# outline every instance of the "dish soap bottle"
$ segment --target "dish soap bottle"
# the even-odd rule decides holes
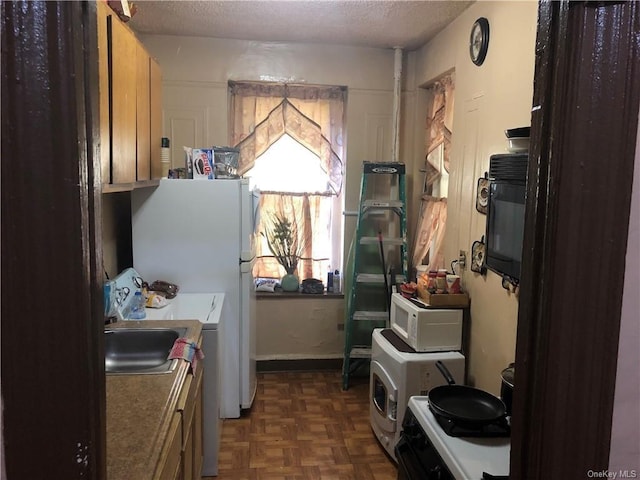
[[[146,318],[145,305],[145,300],[143,296],[141,291],[139,290],[135,292],[133,301],[129,318],[132,320],[140,320]]]

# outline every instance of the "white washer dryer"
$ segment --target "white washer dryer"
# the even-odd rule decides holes
[[[146,320],[185,320],[192,319],[199,320],[202,324],[202,350],[205,356],[202,362],[204,366],[203,375],[203,457],[202,476],[214,476],[218,474],[218,463],[222,429],[221,411],[221,358],[224,353],[225,346],[220,340],[223,336],[225,325],[222,316],[223,304],[225,300],[225,293],[179,293],[174,299],[170,300],[168,305],[160,309],[146,308]]]
[[[389,455],[395,460],[394,446],[399,439],[402,427],[402,422],[410,396],[427,395],[430,389],[436,386],[447,384],[446,380],[437,368],[435,362],[439,360],[443,362],[457,383],[463,384],[465,369],[465,357],[459,352],[444,352],[418,353],[401,340],[391,329],[374,329],[372,336],[372,353],[370,367],[370,422],[376,436]]]

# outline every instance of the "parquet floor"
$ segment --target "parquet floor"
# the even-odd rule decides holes
[[[368,379],[354,379],[347,391],[343,391],[340,371],[323,371],[319,372],[293,372],[259,373],[256,397],[249,413],[238,419],[225,419],[223,424],[218,477],[206,477],[210,480],[394,480],[397,476],[396,466],[376,440],[369,424]]]

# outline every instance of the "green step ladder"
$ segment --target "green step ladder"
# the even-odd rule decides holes
[[[343,365],[343,390],[349,389],[350,376],[371,358],[372,333],[375,328],[389,327],[390,295],[393,287],[391,270],[397,284],[407,280],[408,259],[406,233],[406,193],[405,164],[395,162],[370,162],[364,161],[357,223],[355,235],[351,245],[346,269],[350,276],[345,286],[347,305],[345,312],[345,341]]]

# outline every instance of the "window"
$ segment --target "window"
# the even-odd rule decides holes
[[[447,215],[447,199],[449,182],[451,133],[453,114],[455,76],[451,73],[434,83],[428,90],[430,98],[429,112],[426,119],[425,144],[426,153],[424,168],[425,173],[422,193],[419,210],[419,216],[415,234],[414,251],[412,261],[414,267],[421,265],[427,265],[426,269],[431,270],[446,267],[444,257],[444,239]]]
[[[341,269],[343,237],[342,232],[342,180],[343,132],[346,91],[344,87],[331,87],[239,82],[230,82],[232,142],[240,151],[239,172],[261,191],[261,211],[259,231],[263,232],[272,215],[277,213],[294,221],[305,240],[305,250],[296,270],[300,279],[313,277],[324,280],[328,269]],[[257,259],[254,276],[280,278],[285,272],[272,255],[264,238],[260,237],[257,243]]]
[[[272,145],[261,155],[257,158],[253,167],[244,176],[250,178],[250,184],[252,188],[256,187],[263,191],[272,191],[296,193],[318,192],[329,193],[328,176],[321,168],[318,156],[304,147],[287,134],[285,134]]]

